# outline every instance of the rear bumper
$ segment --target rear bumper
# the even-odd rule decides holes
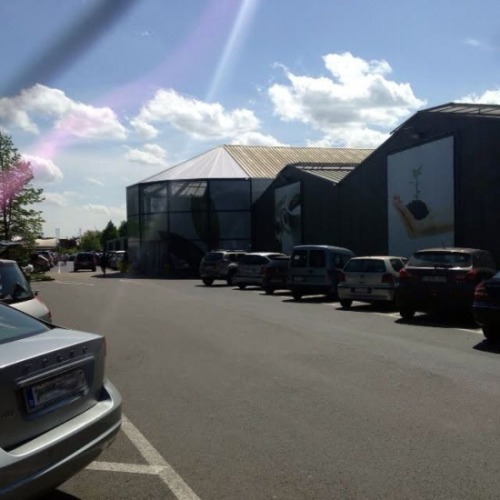
[[[49,491],[70,478],[98,457],[100,453],[112,443],[121,427],[121,417],[122,399],[118,390],[107,380],[104,385],[101,398],[98,403],[85,412],[13,450],[5,451],[0,448],[0,499],[27,499],[44,492]]]
[[[339,284],[337,290],[339,299],[345,299],[364,302],[370,302],[383,301],[392,302],[395,298],[395,288],[393,287],[372,286],[360,287],[354,287],[347,285]]]
[[[461,289],[446,288],[441,290],[437,289],[413,289],[400,286],[397,293],[397,302],[400,307],[408,307],[417,311],[429,312],[436,309],[441,310],[470,310],[473,302],[473,297],[474,289],[461,288]]]

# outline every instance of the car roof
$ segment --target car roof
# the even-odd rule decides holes
[[[352,260],[367,259],[396,259],[407,260],[407,257],[400,256],[384,255],[370,255],[368,256],[360,256],[352,257],[351,261]]]
[[[435,247],[433,248],[420,249],[416,251],[415,252],[415,253],[426,252],[449,252],[468,253],[472,253],[487,252],[486,250],[474,248],[460,247]]]
[[[293,247],[293,250],[298,250],[319,249],[324,249],[338,251],[353,254],[352,250],[348,249],[344,247],[335,246],[327,245],[297,245]]]

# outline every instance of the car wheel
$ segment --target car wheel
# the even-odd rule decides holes
[[[267,287],[264,290],[266,295],[267,293],[268,295],[273,294],[274,290],[273,288]]]
[[[232,286],[233,284],[234,277],[235,273],[234,269],[233,271],[230,271],[227,277],[227,279],[226,281],[229,286]]]
[[[301,300],[302,296],[302,294],[301,292],[297,290],[293,290],[292,293],[293,298],[297,301]]]
[[[500,339],[500,328],[490,325],[483,325],[482,328],[483,333],[486,338],[491,341],[499,341]]]
[[[93,267],[92,270],[94,272],[96,272],[96,267]]]
[[[413,309],[409,307],[401,307],[399,310],[400,316],[401,314],[402,319],[409,321],[410,320],[414,317],[416,311]]]
[[[203,283],[207,286],[211,286],[212,285],[214,280],[210,278],[204,278],[202,279]]]
[[[341,299],[340,302],[341,307],[344,309],[348,309],[350,308],[352,304],[352,300],[348,299]]]
[[[246,288],[246,284],[240,283],[239,285],[238,283],[238,287],[240,290],[244,290]]]

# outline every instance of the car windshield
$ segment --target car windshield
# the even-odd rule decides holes
[[[416,252],[409,261],[407,266],[414,267],[432,267],[463,268],[470,267],[472,260],[470,254],[458,252],[427,251],[429,252]]]
[[[32,299],[34,296],[30,284],[16,263],[10,262],[2,262],[0,265],[0,300],[6,303],[12,303]]]
[[[4,343],[30,336],[46,331],[50,330],[50,327],[30,316],[9,307],[0,304],[0,343]]]

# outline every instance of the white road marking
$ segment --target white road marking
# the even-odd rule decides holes
[[[95,284],[76,281],[69,281],[57,280],[53,280],[58,284],[70,285],[81,286],[91,286],[91,287],[95,286]]]
[[[157,475],[177,498],[179,500],[201,500],[194,492],[165,460],[153,446],[131,422],[123,414],[122,419],[122,429],[124,433],[134,445],[148,464],[149,465],[102,462],[92,462],[86,469],[93,470]]]

